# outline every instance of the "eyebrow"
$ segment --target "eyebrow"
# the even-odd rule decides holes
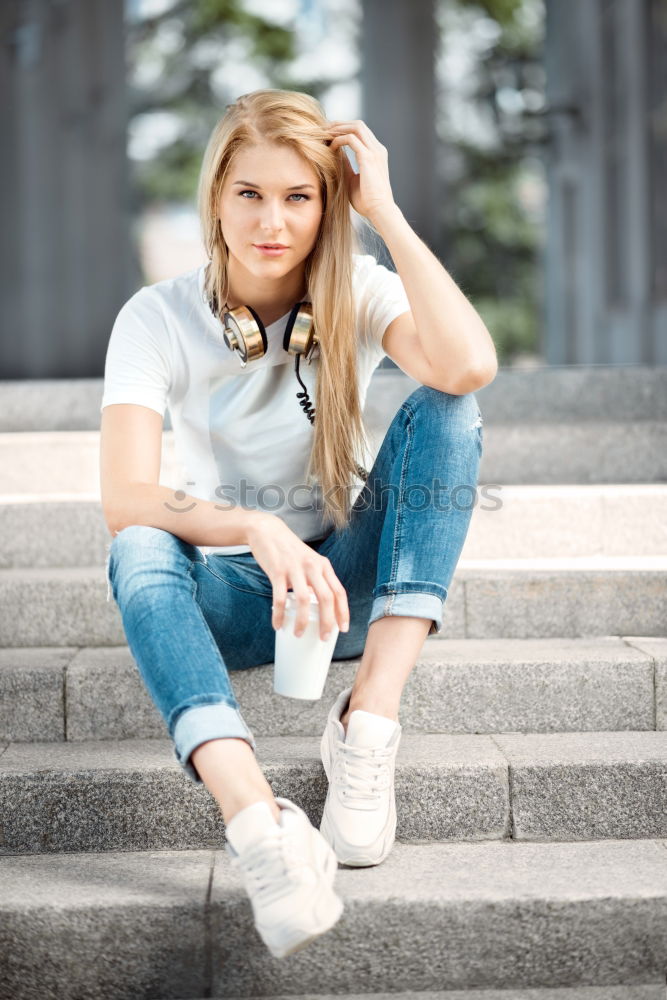
[[[286,190],[290,191],[308,188],[315,190],[314,185],[306,183],[293,186],[286,189]],[[254,188],[261,190],[260,186],[250,182],[242,180],[239,180],[233,183],[236,185],[241,185]]]

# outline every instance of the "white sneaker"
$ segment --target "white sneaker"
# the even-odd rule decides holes
[[[395,761],[402,730],[400,724],[388,718],[361,710],[353,711],[349,717],[346,736],[340,718],[348,705],[352,687],[341,693],[330,712],[321,742],[321,755],[329,786],[320,828],[322,834],[335,851],[339,863],[360,867],[380,864],[388,855],[394,843],[396,827],[396,812],[394,786]]]
[[[276,822],[268,802],[260,801],[242,810],[233,817],[226,829],[227,842],[226,847],[233,867],[238,868],[250,899],[257,930],[274,957],[281,958],[291,954],[331,928],[342,914],[343,904],[332,888],[338,863],[333,851],[302,810],[288,799],[275,798],[281,810],[280,824]]]

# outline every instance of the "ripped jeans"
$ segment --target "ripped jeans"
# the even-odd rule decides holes
[[[465,540],[475,501],[482,447],[482,419],[474,394],[456,396],[422,385],[405,399],[391,422],[366,481],[354,504],[346,526],[308,544],[330,561],[347,594],[350,617],[349,632],[339,634],[332,659],[352,659],[362,655],[369,625],[388,614],[432,619],[429,635],[441,633],[443,605]],[[274,662],[275,632],[272,623],[272,584],[251,553],[204,555],[199,548],[162,529],[132,524],[119,532],[108,546],[107,581],[119,608],[128,645],[149,693],[166,722],[178,763],[196,784],[203,783],[189,757],[195,747],[208,740],[224,737],[244,738],[255,751],[255,741],[240,712],[228,672]]]

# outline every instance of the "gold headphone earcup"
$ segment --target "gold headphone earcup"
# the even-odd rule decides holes
[[[263,324],[257,313],[249,306],[243,305],[224,313],[223,319],[224,325],[224,332],[223,337],[228,348],[233,351],[237,351],[243,365],[264,356],[267,351],[267,335]]]
[[[312,306],[311,302],[300,302],[295,305],[291,312],[284,332],[283,343],[284,350],[291,354],[305,355],[308,360],[312,357],[314,349],[318,345],[318,340],[315,334],[314,327]]]

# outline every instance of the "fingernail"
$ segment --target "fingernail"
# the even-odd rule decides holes
[[[323,641],[327,641],[329,640],[331,636],[331,632],[327,632],[323,637]]]
[[[348,632],[349,630],[349,621],[348,623],[347,621],[343,623],[342,631],[344,632]]]

